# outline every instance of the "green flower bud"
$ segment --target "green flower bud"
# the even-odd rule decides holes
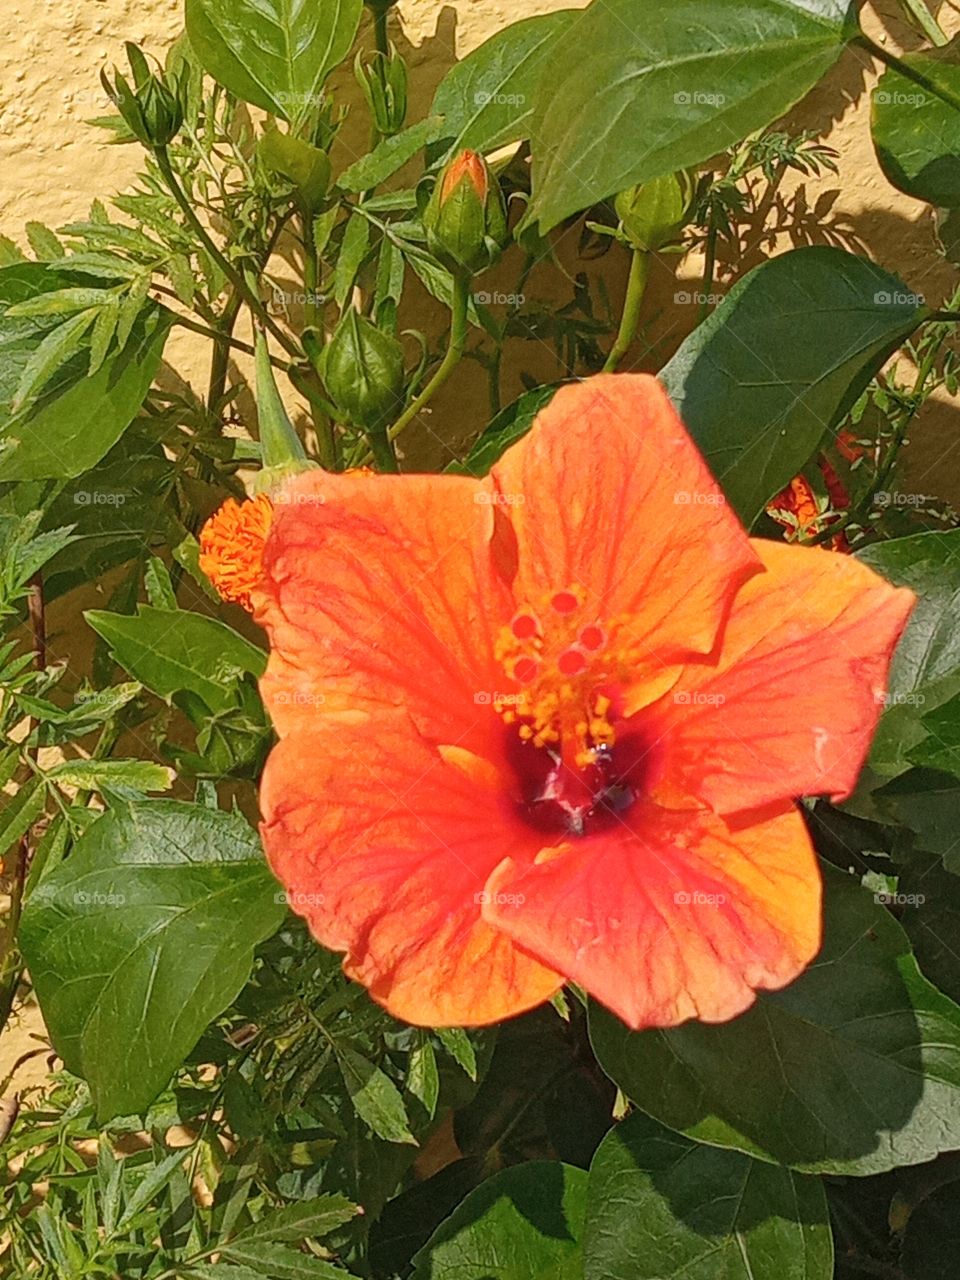
[[[408,80],[406,64],[391,43],[389,57],[378,51],[367,65],[362,62],[362,54],[358,53],[354,68],[357,81],[366,99],[377,130],[385,138],[400,132],[403,127],[407,112],[408,99],[407,94]]]
[[[101,70],[101,82],[107,94],[114,102],[127,126],[142,144],[151,150],[166,147],[183,125],[182,90],[180,80],[171,75],[161,77],[151,72],[142,51],[135,45],[128,43],[126,47],[134,80],[134,87],[115,69],[113,85]]]
[[[423,215],[429,247],[438,257],[453,269],[475,274],[489,267],[497,260],[508,236],[506,208],[501,190],[481,155],[465,149],[449,163],[441,175]]]
[[[331,174],[331,165],[326,152],[308,142],[274,128],[269,128],[258,142],[257,150],[261,163],[269,173],[278,174],[294,184],[297,199],[308,214],[316,211],[322,203],[329,187]]]
[[[676,238],[686,221],[694,193],[694,179],[688,171],[680,171],[628,189],[618,194],[615,200],[615,208],[627,237],[635,248],[645,251],[656,251]]]
[[[399,413],[402,406],[405,379],[402,347],[398,341],[351,308],[342,318],[330,342],[323,350],[320,370],[329,396],[348,422],[368,430],[378,430]]]
[[[251,485],[252,493],[270,492],[291,476],[316,467],[307,457],[302,443],[285,409],[276,384],[265,338],[258,332],[255,347],[256,389],[262,468]]]

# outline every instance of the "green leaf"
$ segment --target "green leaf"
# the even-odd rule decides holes
[[[476,1053],[474,1046],[467,1032],[461,1028],[437,1028],[435,1033],[446,1051],[457,1063],[472,1082],[477,1080],[478,1069]]]
[[[431,114],[444,117],[443,143],[431,149],[431,159],[437,163],[465,148],[484,153],[527,136],[545,60],[562,34],[568,30],[581,15],[573,10],[561,10],[512,23],[489,39],[453,66],[440,83],[433,100]]]
[[[122,787],[144,792],[169,790],[172,784],[171,771],[166,767],[142,760],[90,760],[70,760],[54,766],[45,773],[46,778],[61,785],[100,790]]]
[[[223,1247],[223,1256],[233,1262],[253,1268],[257,1274],[271,1280],[348,1280],[347,1273],[325,1261],[286,1246],[252,1241],[241,1244],[231,1242]]]
[[[211,1021],[236,997],[249,976],[255,947],[277,929],[286,914],[254,833],[242,817],[169,800],[137,802],[112,809],[92,825],[65,861],[42,880],[27,903],[22,923],[22,946],[53,1043],[69,1070],[88,1081],[100,1120],[142,1112],[160,1092]]]
[[[206,71],[236,96],[288,121],[301,118],[317,103],[326,78],[351,50],[362,11],[362,0],[325,0],[321,3],[305,4],[292,0],[186,0],[186,28],[192,48]]]
[[[744,523],[750,525],[779,490],[791,480],[816,451],[824,435],[841,419],[879,367],[930,312],[897,278],[864,259],[831,247],[810,247],[788,252],[759,266],[739,281],[722,304],[692,333],[661,372],[662,381],[727,496]]]
[[[954,673],[960,668],[960,632],[956,625],[960,602],[960,533],[959,529],[945,532],[921,533],[910,537],[879,542],[859,552],[857,558],[891,581],[912,590],[918,595],[918,602],[897,648],[890,673],[889,687],[892,694],[906,694]]]
[[[439,1074],[435,1051],[432,1042],[424,1035],[420,1041],[410,1052],[407,1074],[406,1087],[410,1094],[421,1103],[428,1117],[432,1119],[436,1112],[440,1086]]]
[[[888,681],[888,703],[876,732],[870,755],[870,768],[882,778],[894,777],[910,769],[913,755],[930,734],[923,719],[960,692],[960,633],[955,625],[960,602],[960,529],[942,533],[932,532],[877,543],[860,551],[857,557],[888,580],[915,591],[918,601],[896,649]]]
[[[36,347],[23,369],[11,407],[12,414],[17,415],[26,404],[36,398],[53,377],[82,346],[85,336],[96,320],[96,311],[88,308],[60,324],[43,338]]]
[[[472,1191],[415,1256],[413,1280],[583,1280],[581,1238],[588,1180],[585,1171],[557,1162],[535,1161],[507,1168]]]
[[[900,190],[916,198],[947,208],[960,207],[960,67],[930,53],[906,54],[901,61],[926,81],[924,87],[894,68],[887,69],[872,94],[872,136],[879,161],[888,180]]]
[[[263,651],[217,620],[185,610],[171,610],[140,606],[135,617],[102,611],[89,611],[84,615],[92,628],[107,642],[116,661],[137,680],[158,696],[169,701],[177,694],[186,691],[196,694],[212,712],[225,711],[236,703],[229,684],[235,677],[247,672],[257,677],[263,673],[266,657]]]
[[[178,607],[175,593],[168,569],[163,561],[158,556],[151,556],[144,571],[144,584],[151,607],[174,612]]]
[[[481,477],[485,476],[508,448],[526,435],[532,426],[537,414],[548,404],[562,383],[557,383],[537,387],[521,395],[516,401],[502,409],[485,429],[462,461],[450,464],[445,470],[452,473]]]
[[[383,140],[369,153],[353,163],[337,179],[337,187],[346,192],[364,192],[378,186],[391,177],[437,136],[443,122],[436,114],[396,134]]]
[[[955,697],[940,707],[921,717],[921,726],[928,736],[909,753],[912,763],[949,773],[960,779],[960,698]]]
[[[666,1129],[643,1113],[635,1113],[608,1133],[595,1154],[590,1170],[584,1232],[584,1280],[709,1280],[720,1275],[726,1280],[833,1280],[832,1238],[824,1188],[818,1179],[762,1163],[737,1152],[700,1145]]]
[[[381,1069],[346,1044],[337,1042],[335,1049],[342,1076],[356,1112],[377,1136],[391,1142],[417,1144],[410,1130],[403,1100],[398,1088]]]
[[[42,811],[44,807],[46,792],[41,778],[35,776],[23,783],[12,797],[5,793],[2,794],[3,806],[0,810],[0,854],[4,853],[25,834]]]
[[[39,261],[44,262],[62,259],[66,253],[63,246],[53,231],[44,224],[37,221],[29,221],[24,228],[31,248]]]
[[[156,374],[172,320],[171,314],[153,305],[140,317],[128,346],[105,359],[96,372],[88,376],[89,363],[82,359],[76,367],[69,366],[62,382],[55,383],[28,413],[7,423],[0,432],[0,482],[74,477],[92,469],[119,439],[137,414]],[[3,353],[3,325],[0,321],[0,357]],[[15,272],[25,268],[7,268]]]
[[[72,314],[100,306],[109,301],[112,295],[104,289],[73,286],[38,294],[8,308],[5,314],[11,318],[36,317],[58,317]]]
[[[360,1208],[339,1194],[329,1194],[303,1200],[277,1210],[259,1219],[236,1236],[234,1243],[251,1239],[259,1241],[296,1242],[309,1238],[322,1239],[346,1224],[360,1212]]]
[[[370,235],[370,225],[361,215],[353,215],[347,223],[333,275],[333,293],[339,307],[343,308],[369,247]]]
[[[534,195],[526,221],[546,232],[568,216],[633,185],[703,162],[783,115],[830,69],[855,31],[854,5],[846,0],[658,0],[647,0],[640,16],[635,0],[596,0],[549,46],[532,122]],[[557,86],[563,86],[562,109],[558,109]]]
[[[115,298],[100,308],[91,333],[90,346],[90,363],[87,376],[91,377],[99,371],[107,357],[112,342],[116,333],[120,312],[120,302]]]
[[[782,992],[760,994],[752,1009],[723,1026],[692,1022],[677,1028],[634,1033],[599,1006],[590,1007],[590,1035],[600,1065],[637,1105],[664,1124],[694,1139],[807,1171],[866,1175],[932,1159],[939,1151],[960,1147],[960,1009],[921,976],[901,927],[854,879],[825,865],[825,933],[822,952],[804,974]]]

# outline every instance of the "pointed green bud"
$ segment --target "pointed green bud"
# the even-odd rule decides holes
[[[449,163],[440,176],[423,216],[429,246],[434,253],[452,269],[475,274],[491,266],[498,258],[508,236],[506,208],[501,189],[482,156],[470,150],[463,150]]]
[[[302,443],[286,411],[279,393],[270,360],[266,339],[258,332],[255,344],[256,391],[262,466],[251,487],[254,493],[270,490],[288,477],[318,465],[308,459]]]
[[[402,130],[407,113],[408,99],[408,78],[406,64],[391,43],[389,57],[377,51],[368,63],[363,62],[362,53],[358,53],[354,66],[355,76],[366,100],[378,133],[383,137],[390,137]]]
[[[159,76],[151,72],[145,56],[136,45],[128,43],[126,47],[134,83],[133,88],[120,73],[114,70],[114,81],[112,85],[104,70],[100,75],[102,85],[131,131],[143,145],[151,150],[168,146],[183,124],[183,108],[179,83],[175,76]]]
[[[695,191],[693,175],[687,171],[678,171],[628,189],[618,194],[614,203],[625,235],[635,248],[645,251],[656,251],[676,239],[686,222]]]
[[[343,316],[330,342],[324,349],[321,361],[321,372],[328,394],[348,422],[368,430],[379,430],[402,410],[405,379],[403,349],[398,341],[351,308]]]

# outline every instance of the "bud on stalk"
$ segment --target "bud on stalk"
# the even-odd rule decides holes
[[[320,371],[328,394],[347,421],[370,432],[380,432],[402,406],[404,383],[403,349],[395,338],[384,332],[351,307],[342,318],[330,342],[323,350],[320,361]]]
[[[676,238],[686,222],[694,194],[693,175],[686,171],[679,171],[622,191],[615,198],[615,208],[625,234],[634,248],[648,252],[656,252]]]
[[[475,152],[464,149],[449,163],[440,176],[423,216],[429,246],[433,252],[453,270],[475,274],[494,264],[507,240],[507,219],[505,202],[499,186],[482,156]]]
[[[359,52],[354,66],[356,79],[365,97],[378,133],[382,138],[390,137],[402,131],[407,112],[408,100],[407,96],[408,80],[406,64],[391,44],[389,57],[378,51],[366,65],[362,60],[362,56]]]
[[[128,127],[141,143],[151,150],[166,147],[179,131],[183,122],[183,91],[180,79],[173,76],[160,77],[152,73],[142,52],[135,44],[128,43],[126,48],[134,80],[133,89],[122,74],[114,69],[114,83],[111,84],[105,72],[101,70],[101,82],[107,94],[115,104]]]

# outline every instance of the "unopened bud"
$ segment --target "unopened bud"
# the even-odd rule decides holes
[[[342,318],[330,342],[323,350],[320,370],[329,396],[350,424],[376,431],[397,414],[402,406],[404,383],[403,349],[398,341],[351,307]]]
[[[507,238],[506,206],[499,186],[482,156],[475,152],[464,149],[449,163],[440,176],[423,216],[430,247],[437,256],[456,269],[474,274],[492,265],[498,257]]]
[[[366,99],[378,133],[384,137],[392,136],[402,130],[406,116],[408,101],[407,93],[408,81],[406,63],[391,44],[389,57],[378,51],[367,65],[363,63],[361,54],[357,55],[354,69],[357,81]]]
[[[646,251],[657,251],[677,237],[687,219],[694,192],[693,176],[685,171],[666,175],[620,192],[615,199],[615,207],[625,234],[635,248]]]

